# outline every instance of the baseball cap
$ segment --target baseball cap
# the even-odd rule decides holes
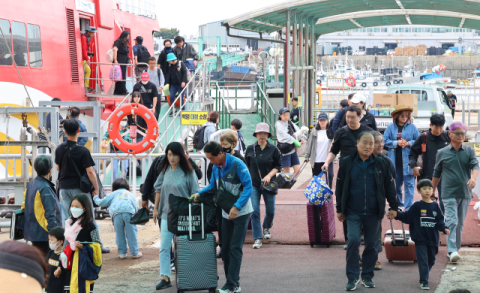
[[[91,26],[88,26],[86,29],[86,31],[94,33],[97,33],[97,29],[96,31],[95,27]]]
[[[320,113],[318,117],[318,120],[328,120],[328,115],[325,113]]]
[[[286,112],[290,112],[288,108],[286,107],[282,107],[279,111],[279,113],[280,115]]]
[[[144,81],[148,81],[149,79],[149,74],[147,72],[143,72],[141,75],[141,80]]]
[[[351,102],[351,103],[356,104],[361,103],[365,103],[367,99],[365,95],[361,93],[357,93],[352,97]]]

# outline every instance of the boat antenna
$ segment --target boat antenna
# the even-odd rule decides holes
[[[39,127],[41,132],[45,134],[46,134],[46,131],[39,116],[32,99],[31,98],[22,76],[19,70],[15,60],[14,56],[8,43],[3,32],[2,28],[0,26],[0,31],[2,35],[4,41],[9,52],[16,70],[20,78],[25,90],[27,94],[28,99],[30,100],[30,104],[31,104],[35,112],[34,112],[39,122]],[[56,148],[55,144],[52,143],[48,135],[44,135],[50,148],[52,153],[54,153]]]

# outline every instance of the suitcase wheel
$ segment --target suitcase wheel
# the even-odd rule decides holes
[[[310,242],[310,246],[312,249],[314,245],[311,243]]]
[[[388,260],[389,263],[393,263],[393,261],[392,260]]]
[[[330,244],[325,245],[328,247],[326,248],[330,248]]]
[[[209,291],[209,293],[215,293],[216,292],[216,288],[210,288]]]
[[[414,263],[417,263],[417,261],[414,261]]]

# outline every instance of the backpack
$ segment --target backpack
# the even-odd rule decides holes
[[[326,132],[328,140],[329,139],[333,139],[334,137],[333,126],[333,122],[334,118],[333,117],[330,121]]]
[[[194,147],[198,152],[198,150],[202,150],[205,145],[204,140],[204,133],[207,126],[203,126],[199,128],[198,128],[195,133],[194,135],[193,142]]]
[[[151,57],[150,53],[149,53],[147,48],[142,45],[139,45],[138,48],[138,52],[137,61],[141,63],[148,63],[150,57]]]

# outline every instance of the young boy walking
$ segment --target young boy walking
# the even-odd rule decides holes
[[[65,272],[59,259],[61,253],[63,249],[64,237],[64,229],[61,227],[55,227],[48,232],[49,244],[50,250],[46,257],[46,261],[48,265],[48,277],[46,291],[48,293],[64,293],[64,285],[70,281],[65,279],[67,278]]]
[[[388,219],[396,219],[410,225],[410,235],[415,243],[415,247],[420,277],[420,288],[424,290],[429,290],[429,272],[435,263],[435,257],[438,252],[439,235],[438,231],[441,231],[448,235],[450,234],[450,230],[445,226],[444,218],[439,205],[430,199],[433,193],[433,186],[432,181],[428,179],[424,179],[417,182],[417,188],[423,199],[414,203],[407,212],[395,211],[390,211],[388,215]]]

